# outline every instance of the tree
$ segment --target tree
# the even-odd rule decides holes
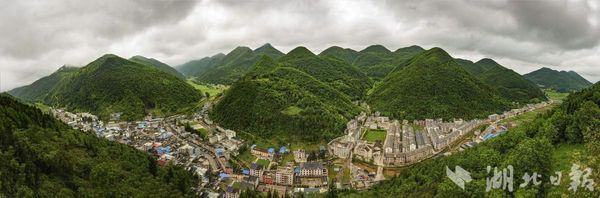
[[[574,113],[575,121],[584,138],[584,141],[589,149],[592,155],[596,155],[600,154],[600,108],[594,102],[588,101],[583,104],[581,108]]]
[[[310,151],[310,152],[307,158],[307,161],[315,161],[317,159],[317,155],[315,151]]]
[[[336,198],[338,197],[337,192],[336,186],[335,186],[334,182],[330,182],[329,187],[329,189],[326,197],[329,198]]]

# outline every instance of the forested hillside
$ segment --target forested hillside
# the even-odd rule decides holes
[[[390,74],[377,86],[369,96],[368,101],[372,108],[394,118],[410,120],[414,119],[441,118],[447,119],[458,118],[468,119],[482,117],[505,110],[509,107],[508,101],[499,97],[497,92],[464,70],[453,58],[440,48],[433,48],[422,53],[409,62],[403,69],[397,70]]]
[[[206,57],[198,60],[193,60],[185,63],[185,64],[175,67],[176,71],[177,70],[186,76],[190,77],[199,76],[203,74],[209,70],[214,68],[225,56],[225,54],[221,53],[215,55],[210,57]]]
[[[359,113],[358,107],[353,104],[349,96],[309,74],[293,66],[281,64],[265,55],[245,77],[232,85],[215,107],[210,116],[221,125],[239,131],[250,133],[262,138],[277,139],[290,142],[308,141],[315,142],[333,138],[340,135],[343,131],[346,123],[350,118]]]
[[[373,86],[373,82],[369,78],[369,77],[354,67],[342,61],[326,57],[321,57],[317,56],[304,47],[297,47],[278,60],[284,66],[295,68],[308,74],[329,85],[335,89],[341,91],[353,100],[363,99],[369,89]]]
[[[461,59],[456,59],[456,62],[460,64],[467,71],[480,79],[485,83],[497,90],[501,96],[510,101],[514,102],[518,102],[522,104],[529,103],[533,103],[546,100],[547,99],[542,91],[533,83],[514,71],[499,64],[495,61],[488,58],[484,58],[474,63],[472,61]]]
[[[172,166],[158,167],[154,158],[145,153],[125,145],[98,138],[94,135],[80,131],[73,130],[38,109],[21,103],[6,95],[0,95],[0,155],[2,159],[0,166],[0,197],[184,197],[193,196],[192,188],[198,181],[181,168]]]
[[[85,67],[72,71],[70,69],[64,72],[60,70],[47,78],[42,79],[22,89],[32,93],[40,93],[40,95],[28,95],[16,94],[14,95],[28,101],[40,101],[53,106],[66,107],[72,110],[87,112],[91,112],[106,119],[111,113],[124,112],[122,118],[131,120],[143,118],[149,111],[159,115],[176,113],[189,108],[194,108],[202,97],[201,93],[181,79],[173,75],[164,72],[150,65],[130,61],[114,55],[105,55],[90,63]],[[20,92],[10,91],[11,95]]]
[[[349,64],[358,68],[367,75],[375,80],[381,80],[393,70],[396,69],[401,68],[409,59],[425,50],[418,46],[413,46],[402,48],[392,52],[383,46],[379,45],[372,45],[359,52],[349,49],[344,49],[336,46],[328,48],[321,53],[320,56],[329,56],[337,58],[346,62]]]
[[[205,83],[220,84],[231,84],[244,76],[259,59],[264,55],[268,56],[272,58],[277,58],[283,56],[283,53],[276,49],[268,43],[254,50],[247,47],[238,47],[223,57],[220,56],[203,59],[202,64],[191,64],[187,63],[179,67],[182,72],[191,69],[183,69],[185,68],[189,68],[195,65],[201,67],[196,71],[188,73],[183,73],[191,77],[196,77],[197,81]]]
[[[475,63],[479,65],[485,65],[490,68],[479,76],[484,82],[485,82],[498,90],[502,96],[512,101],[523,103],[529,103],[542,101],[547,99],[541,89],[534,84],[533,82],[529,81],[519,74],[509,69],[502,66],[490,59],[483,59]]]
[[[545,67],[540,69],[524,75],[525,78],[531,81],[544,88],[552,89],[561,92],[567,92],[580,90],[591,86],[593,84],[573,71],[558,71],[554,70]]]
[[[153,58],[148,58],[141,56],[137,55],[130,58],[129,60],[135,62],[142,64],[151,65],[164,72],[175,76],[183,80],[185,80],[185,76],[176,70],[172,67],[168,65]]]
[[[79,68],[75,67],[63,66],[50,75],[42,78],[29,85],[17,88],[14,89],[8,92],[9,94],[19,98],[24,99],[30,101],[43,101],[46,96],[53,90],[61,84],[59,83],[64,83],[64,79],[70,77],[68,76],[76,72]]]
[[[540,115],[505,134],[487,141],[472,148],[451,156],[428,160],[403,170],[400,175],[375,186],[372,190],[356,194],[347,192],[343,197],[481,197],[487,196],[498,197],[506,196],[527,197],[596,197],[600,196],[597,186],[593,192],[581,187],[575,192],[567,190],[571,182],[569,174],[573,163],[580,165],[582,170],[589,167],[594,171],[589,178],[599,182],[600,177],[596,170],[600,169],[600,162],[598,156],[600,152],[600,84],[597,83],[592,87],[570,95],[563,103],[549,111]],[[505,168],[509,165],[514,166],[514,192],[498,190],[486,191],[486,177],[492,177],[485,171],[488,165],[492,167]],[[466,184],[465,190],[461,189],[446,176],[446,166],[454,170],[454,166],[460,166],[471,173],[472,181]],[[527,172],[531,174],[535,172],[542,175],[541,184],[537,186],[530,183],[527,187],[519,187],[524,181],[521,177]],[[555,171],[562,171],[561,184],[557,186],[551,185],[549,179],[550,175],[556,176]]]

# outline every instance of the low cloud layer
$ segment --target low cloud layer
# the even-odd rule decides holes
[[[57,1],[3,1],[0,11],[0,90],[4,91],[30,83],[52,72],[62,65],[84,65],[103,54],[112,53],[125,57],[129,57],[138,54],[159,59],[171,65],[175,65],[221,52],[227,52],[240,45],[254,48],[268,42],[285,52],[301,44],[316,52],[332,45],[361,49],[372,44],[382,44],[391,49],[414,45],[420,45],[426,48],[438,46],[448,50],[452,56],[475,60],[488,56],[519,73],[526,73],[544,66],[562,70],[574,70],[593,82],[600,80],[600,13],[598,1],[592,0],[515,1],[503,0],[484,1],[470,0],[444,1],[423,0],[393,1],[297,0],[265,1],[258,0],[242,1],[225,0],[183,1],[160,0],[140,1],[92,1],[61,0]]]

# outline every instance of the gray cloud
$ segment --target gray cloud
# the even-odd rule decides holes
[[[63,64],[84,65],[102,54],[113,53],[126,57],[140,54],[158,59],[173,65],[221,52],[227,52],[239,45],[257,47],[267,42],[284,51],[303,45],[317,52],[333,45],[353,48],[359,50],[371,44],[382,44],[391,49],[417,44],[426,47],[439,46],[449,51],[452,55],[475,60],[485,57],[490,57],[521,73],[532,71],[542,66],[565,70],[575,70],[593,81],[600,80],[600,47],[600,11],[596,0],[563,0],[543,1],[531,0],[523,1],[501,0],[486,1],[466,0],[449,1],[415,0],[402,1],[286,0],[267,1],[263,0],[237,1],[230,0],[174,1],[165,0],[133,1],[89,1],[62,0],[58,1],[5,1],[0,8],[0,73],[0,90],[6,90],[29,83],[52,72]]]

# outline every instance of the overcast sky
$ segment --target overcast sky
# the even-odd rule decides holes
[[[0,0],[0,90],[4,91],[30,83],[51,73],[63,65],[85,65],[103,54],[112,53],[127,58],[137,54],[158,59],[173,66],[221,52],[227,53],[237,46],[258,47],[268,42],[285,53],[300,44],[317,53],[332,45],[360,50],[371,44],[381,44],[392,50],[412,45],[418,45],[428,48],[437,46],[447,50],[453,57],[466,58],[475,61],[485,57],[493,58],[503,65],[523,74],[537,69],[543,66],[561,70],[574,70],[593,82],[600,80],[600,6],[598,0],[517,0],[513,1],[503,0],[484,1],[477,0],[429,1],[425,0],[403,1],[371,1],[319,0],[296,1],[218,0],[188,1],[151,0],[136,1],[110,0],[85,1],[76,0]]]

